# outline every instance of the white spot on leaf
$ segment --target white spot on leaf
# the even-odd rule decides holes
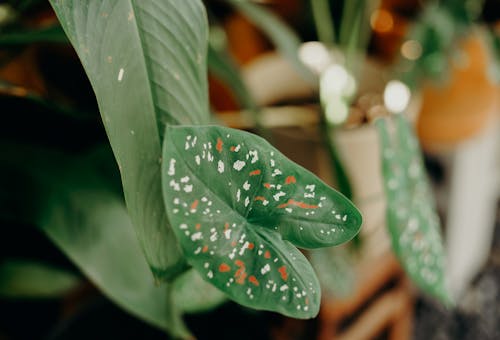
[[[171,176],[175,175],[175,166],[176,160],[172,158],[171,160],[170,158],[169,166],[168,175]]]
[[[120,68],[118,75],[117,81],[118,80],[120,82],[122,81],[124,74],[124,69],[122,68]]]
[[[218,163],[218,169],[217,169],[219,173],[223,173],[224,171],[224,162],[221,160],[219,160]]]
[[[235,170],[239,171],[247,164],[244,161],[238,160],[234,162],[233,167]]]

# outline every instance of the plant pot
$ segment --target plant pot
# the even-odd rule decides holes
[[[491,119],[496,112],[497,104],[498,89],[488,77],[489,57],[487,47],[478,32],[474,32],[461,41],[459,58],[455,58],[449,62],[450,66],[449,78],[442,83],[427,82],[422,90],[422,106],[417,124],[417,131],[422,144],[427,149],[433,149],[456,145],[458,143],[478,134]]]

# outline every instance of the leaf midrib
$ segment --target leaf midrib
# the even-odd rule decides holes
[[[161,153],[162,146],[161,137],[161,122],[158,118],[159,113],[157,107],[156,108],[157,99],[152,89],[151,78],[152,72],[148,64],[146,56],[144,52],[145,48],[144,38],[139,28],[138,23],[136,12],[136,7],[134,4],[134,0],[127,0],[132,10],[134,17],[134,28],[138,37],[139,42],[141,47],[140,53],[142,57],[141,63],[143,63],[147,79],[148,92],[150,96],[152,107],[154,111],[155,122],[157,127],[156,133],[159,143],[160,155]]]

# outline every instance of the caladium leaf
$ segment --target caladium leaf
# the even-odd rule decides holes
[[[242,131],[216,126],[179,126],[167,127],[162,171],[164,198],[169,218],[188,262],[207,280],[240,304],[254,308],[276,311],[296,318],[307,318],[315,316],[319,310],[320,290],[317,278],[311,266],[302,253],[295,247],[312,248],[336,245],[348,241],[358,233],[362,216],[349,200],[325,184],[313,174],[289,160],[262,138]]]
[[[417,140],[404,117],[398,116],[396,124],[396,138],[392,139],[388,131],[387,121],[380,119],[376,121],[380,137],[382,152],[382,168],[383,178],[387,200],[387,225],[392,241],[394,251],[411,279],[424,291],[431,294],[448,304],[449,299],[444,282],[444,254],[440,232],[440,225],[434,202],[426,176]]]

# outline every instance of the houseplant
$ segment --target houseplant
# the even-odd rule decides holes
[[[424,290],[446,301],[447,299],[443,279],[444,256],[439,235],[439,226],[431,198],[426,199],[428,206],[418,206],[416,197],[430,194],[424,179],[420,151],[414,146],[408,149],[408,145],[414,145],[416,141],[410,129],[404,127],[405,123],[394,124],[395,132],[400,141],[407,140],[406,144],[391,142],[386,138],[382,138],[382,132],[375,125],[367,124],[382,116],[391,117],[390,112],[394,112],[393,117],[404,110],[408,104],[409,90],[400,82],[394,81],[384,84],[391,76],[390,72],[381,75],[371,72],[367,83],[359,76],[367,73],[364,58],[369,35],[368,17],[373,10],[372,4],[364,1],[345,3],[342,19],[338,33],[334,30],[330,20],[324,20],[328,13],[328,1],[314,1],[312,5],[314,14],[318,16],[316,22],[320,38],[325,40],[323,45],[316,43],[304,44],[303,60],[312,66],[312,70],[318,72],[321,78],[319,91],[325,114],[323,121],[324,142],[329,147],[340,190],[350,197],[353,189],[346,179],[355,175],[370,184],[378,180],[385,184],[387,204],[387,221],[394,248],[410,277]],[[360,149],[365,151],[373,147],[375,151],[367,153],[383,155],[382,149],[387,147],[393,149],[389,152],[395,156],[390,167],[388,159],[382,158],[383,170],[381,179],[377,178],[379,171],[375,165],[358,169],[361,160],[350,162],[347,171],[342,167],[342,157],[350,157],[354,154],[345,143],[344,150],[340,149],[342,140],[361,140],[350,136],[363,135],[374,135]],[[432,281],[427,282],[418,268],[425,268],[424,264],[409,264],[426,252],[416,248],[412,250],[413,254],[402,254],[401,248],[398,244],[404,231],[412,228],[415,223],[422,229],[418,232],[430,243],[425,246],[437,259]],[[395,207],[399,204],[389,188],[394,184],[392,169],[398,163],[403,164],[412,163],[416,177],[404,175],[399,181],[399,198],[404,197],[411,212],[406,218],[406,222],[402,220],[395,221]],[[293,84],[281,84],[279,93],[283,93],[287,87],[308,89],[301,92],[308,93],[316,87],[295,81]],[[367,106],[361,93],[356,93],[359,88],[367,92],[376,102]],[[263,78],[257,93],[267,92],[261,88],[268,82]],[[369,84],[372,78],[381,80],[382,84]],[[252,11],[247,11],[248,17],[258,22]],[[353,100],[357,101],[355,109],[348,110]],[[348,126],[357,128],[346,129],[341,125],[346,121]],[[406,148],[411,155],[405,156],[401,148]],[[277,86],[276,78],[268,80]],[[424,187],[425,194],[415,188]],[[419,215],[424,211],[428,211],[425,217]],[[247,5],[239,4],[238,7],[245,9]],[[358,189],[365,186],[355,183]],[[375,225],[379,221],[367,221]],[[305,52],[306,48],[310,48],[311,52]],[[335,51],[331,52],[331,47],[335,47]],[[300,50],[297,43],[295,50]],[[375,175],[376,180],[369,180]],[[385,125],[379,121],[378,126]],[[380,140],[379,147],[376,140]],[[415,218],[421,221],[416,223]]]
[[[201,2],[146,2],[124,1],[66,2],[54,1],[52,4],[81,59],[96,93],[102,117],[120,172],[131,224],[121,202],[121,195],[107,173],[101,175],[102,165],[109,161],[109,150],[80,159],[59,153],[53,155],[33,147],[17,155],[16,147],[6,146],[5,161],[11,168],[23,172],[48,199],[28,214],[95,284],[123,308],[179,337],[189,336],[178,314],[190,304],[197,310],[205,301],[195,301],[194,293],[204,281],[187,278],[179,289],[194,283],[183,303],[179,298],[177,278],[191,266],[199,270],[201,276],[239,303],[253,308],[273,310],[295,317],[306,318],[314,316],[319,308],[320,289],[315,274],[305,258],[290,242],[307,248],[345,243],[359,231],[361,216],[350,202],[311,174],[285,158],[267,143],[249,133],[204,124],[209,123],[206,76],[207,25]],[[153,285],[153,275],[146,275],[148,264],[159,286]],[[132,224],[141,247],[136,244]],[[195,167],[204,163],[203,172]],[[146,260],[138,252],[142,247]]]

